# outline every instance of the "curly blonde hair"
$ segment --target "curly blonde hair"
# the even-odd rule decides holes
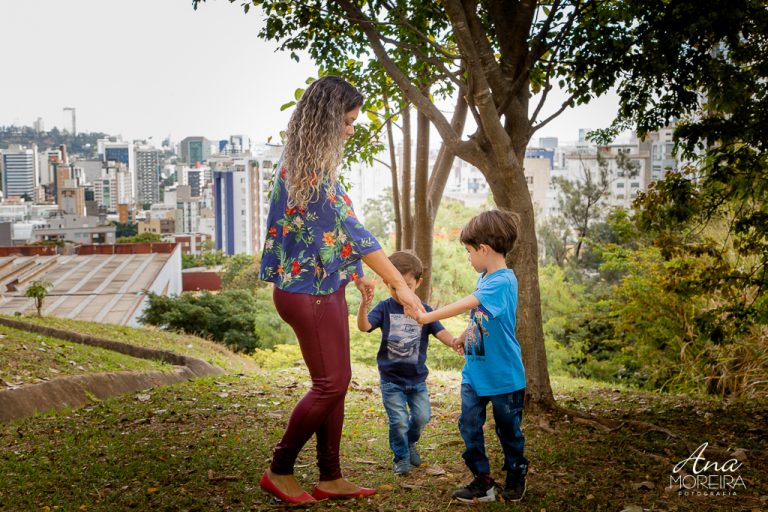
[[[320,189],[323,184],[331,189],[335,187],[337,169],[342,157],[344,115],[363,104],[363,96],[350,84],[341,78],[334,76],[325,76],[315,81],[306,89],[290,119],[287,129],[283,165],[286,171],[285,184],[288,195],[288,202],[290,206],[304,207],[310,202],[318,198]]]

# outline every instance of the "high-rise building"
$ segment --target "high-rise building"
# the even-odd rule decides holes
[[[6,198],[15,196],[20,197],[26,197],[32,200],[35,194],[35,188],[39,182],[38,175],[38,163],[37,148],[33,145],[31,149],[16,145],[11,145],[8,150],[4,150],[2,154],[2,169],[3,193]]]
[[[83,216],[86,214],[85,195],[85,188],[77,186],[75,180],[65,180],[64,187],[60,190],[58,208],[66,214],[70,214],[78,216]]]
[[[110,161],[104,169],[101,178],[97,180],[94,186],[94,198],[98,205],[106,207],[109,212],[117,212],[119,203],[134,204],[133,197],[131,193],[132,187],[132,178],[127,168],[124,164]]]
[[[233,155],[240,155],[245,153],[250,152],[250,140],[247,136],[243,135],[232,135],[229,140],[228,147],[228,151]]]
[[[557,137],[541,137],[539,140],[539,146],[545,149],[554,150],[558,148],[559,141]]]
[[[547,194],[550,188],[551,180],[551,175],[554,163],[554,150],[539,148],[528,148],[525,153],[524,166],[524,174],[529,191],[537,214],[546,212],[547,206]]]
[[[190,195],[193,197],[200,197],[201,193],[201,187],[203,179],[202,173],[201,169],[191,169],[187,171],[186,176],[186,181],[190,188]]]
[[[62,152],[58,149],[48,149],[39,153],[38,160],[38,166],[40,173],[40,185],[47,185],[53,183],[55,180],[55,175],[56,165],[62,161]]]
[[[156,149],[152,147],[144,146],[136,149],[136,156],[137,202],[142,205],[158,203],[160,200],[160,188],[162,157],[162,151]]]
[[[262,248],[266,231],[266,220],[269,206],[268,195],[270,191],[270,184],[283,148],[279,146],[265,146],[257,148],[250,158],[238,158],[227,164],[223,164],[213,172],[213,205],[215,224],[215,247],[229,254],[257,254]]]
[[[579,128],[578,131],[578,141],[577,145],[580,146],[589,146],[590,143],[587,139],[588,134],[593,130],[590,128]]]
[[[666,127],[650,133],[646,136],[645,141],[650,144],[651,164],[650,181],[657,181],[662,180],[668,172],[677,172],[681,166],[674,152],[674,143],[673,136],[675,124]]]
[[[211,153],[211,142],[204,137],[198,136],[190,136],[182,140],[180,144],[180,156],[181,160],[191,166],[193,166],[197,163],[202,163],[207,161]]]
[[[136,185],[136,172],[134,145],[132,142],[125,142],[116,137],[111,137],[104,139],[97,140],[97,145],[99,157],[105,163],[113,162],[124,165],[129,178],[130,188],[130,192],[123,191],[124,198],[129,197],[132,203],[135,199],[137,194]],[[126,202],[122,200],[118,202]]]

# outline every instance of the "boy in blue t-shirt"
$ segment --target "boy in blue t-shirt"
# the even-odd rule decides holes
[[[377,328],[382,330],[381,344],[377,356],[377,360],[381,381],[381,390],[384,406],[388,415],[390,447],[394,454],[394,472],[399,475],[406,474],[415,466],[419,466],[421,462],[416,443],[430,418],[430,403],[425,381],[428,373],[426,362],[429,334],[433,335],[450,347],[454,348],[455,339],[438,321],[422,326],[415,320],[405,315],[403,306],[398,302],[394,289],[390,287],[392,298],[380,302],[367,314],[370,301],[363,296],[358,312],[357,323],[361,331],[370,332]],[[419,258],[410,252],[397,251],[388,258],[403,276],[410,289],[414,291],[421,284],[423,267]],[[431,311],[430,307],[424,303],[425,310]]]
[[[497,434],[504,453],[504,469],[507,473],[503,495],[506,501],[520,501],[525,493],[528,461],[524,456],[524,438],[521,427],[526,382],[520,347],[515,334],[518,283],[514,272],[506,267],[505,256],[513,247],[517,238],[519,220],[516,214],[501,209],[481,213],[470,220],[462,229],[460,240],[465,246],[472,266],[480,275],[475,292],[466,297],[432,312],[417,314],[417,321],[426,324],[454,316],[467,311],[471,312],[468,328],[457,340],[464,346],[465,362],[462,373],[460,431],[465,443],[464,461],[475,477],[469,485],[454,492],[453,497],[464,502],[495,501],[494,482],[490,475],[490,464],[485,452],[483,429],[488,402],[492,404]]]

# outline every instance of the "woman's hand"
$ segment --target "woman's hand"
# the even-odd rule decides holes
[[[396,299],[404,306],[405,314],[413,318],[417,318],[419,317],[418,313],[426,313],[422,303],[418,296],[412,291],[404,281],[402,281],[395,286]]]
[[[363,276],[354,281],[356,286],[361,294],[363,303],[367,306],[372,302],[373,298],[374,288],[375,284],[373,280],[366,276]]]

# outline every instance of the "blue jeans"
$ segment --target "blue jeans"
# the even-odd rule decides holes
[[[466,447],[462,455],[468,467],[474,475],[490,474],[490,464],[486,455],[483,429],[486,419],[486,409],[488,402],[492,404],[495,429],[504,453],[504,470],[520,475],[526,475],[529,461],[523,456],[525,440],[521,428],[525,389],[518,390],[508,394],[479,397],[469,384],[461,384],[461,414],[459,418],[459,429]]]
[[[394,456],[394,462],[409,459],[409,446],[415,444],[418,440],[431,415],[430,402],[425,382],[412,385],[403,385],[382,381],[381,388],[383,403],[388,416],[389,434],[389,443]]]

